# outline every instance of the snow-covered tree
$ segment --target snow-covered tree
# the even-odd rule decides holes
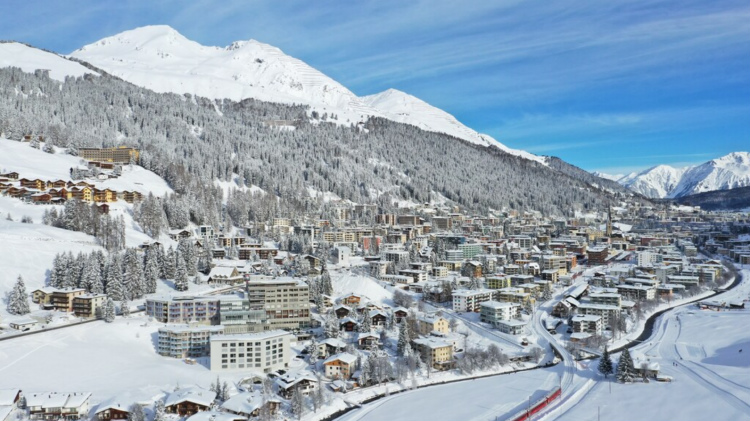
[[[128,421],[147,421],[146,416],[143,410],[142,406],[134,402],[128,409]]]
[[[618,360],[616,375],[618,382],[624,383],[628,383],[633,381],[635,377],[635,371],[632,358],[627,348],[622,351],[619,361]]]
[[[613,363],[609,352],[607,347],[605,345],[604,351],[599,363],[598,367],[598,371],[602,374],[607,378],[607,376],[613,373]]]
[[[404,356],[406,352],[406,349],[410,347],[411,336],[410,331],[409,324],[405,321],[399,325],[399,335],[397,345],[397,356]]]
[[[176,258],[175,283],[175,289],[179,291],[187,291],[189,287],[189,283],[188,272],[186,267],[185,262],[180,252],[179,251],[175,254]]]
[[[165,408],[164,401],[160,399],[159,399],[155,402],[154,407],[154,416],[152,421],[164,421],[165,419]]]
[[[124,300],[121,302],[120,309],[121,315],[124,317],[128,317],[130,314],[130,303],[128,300]]]
[[[359,332],[364,333],[370,333],[372,328],[371,322],[371,318],[366,310],[365,311],[362,320],[359,326]]]
[[[30,311],[25,284],[21,276],[19,276],[15,285],[9,295],[8,300],[7,310],[10,314],[17,315],[21,315],[28,314]]]
[[[114,301],[109,297],[104,304],[102,312],[102,316],[106,323],[112,323],[115,319],[116,313]]]
[[[302,418],[306,409],[304,396],[298,387],[295,387],[290,401],[290,409],[292,414],[296,416],[298,420]]]

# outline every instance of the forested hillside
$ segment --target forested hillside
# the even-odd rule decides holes
[[[310,203],[307,187],[362,203],[379,203],[387,207],[391,198],[409,199],[417,202],[428,201],[434,191],[461,205],[478,210],[510,208],[521,210],[538,210],[548,214],[564,215],[575,210],[601,206],[607,198],[604,193],[584,182],[540,164],[491,148],[474,145],[446,135],[422,131],[416,127],[375,118],[360,126],[309,123],[306,107],[275,104],[251,100],[239,102],[210,100],[171,94],[158,94],[109,76],[89,76],[59,82],[48,78],[45,72],[25,73],[15,68],[0,69],[0,132],[17,139],[24,134],[42,135],[53,144],[67,147],[131,145],[142,149],[141,164],[165,178],[179,195],[171,199],[189,205],[192,221],[219,224],[227,215],[222,210],[220,189],[214,187],[214,180],[237,180],[240,185],[255,185],[285,200],[252,207],[233,199],[242,209],[228,209],[233,223],[240,224],[267,216],[258,213],[293,213],[318,204]],[[269,126],[272,121],[284,120],[282,127]],[[258,203],[262,198],[247,198]]]

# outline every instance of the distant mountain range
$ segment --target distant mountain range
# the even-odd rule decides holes
[[[677,198],[704,192],[733,189],[750,185],[750,152],[734,152],[719,158],[711,160],[699,165],[680,168],[676,168],[666,165],[659,165],[640,172],[627,175],[611,175],[600,173],[593,173],[602,178],[616,181],[620,184],[638,193],[651,198]]]

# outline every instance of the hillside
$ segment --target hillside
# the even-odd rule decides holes
[[[35,48],[16,42],[6,42],[0,41],[0,68],[7,67],[17,67],[27,72],[33,72],[37,70],[48,70],[50,78],[60,81],[64,81],[66,76],[79,77],[88,74],[99,74],[78,63],[69,60],[54,53]]]
[[[222,218],[222,190],[208,186],[218,180],[254,186],[287,200],[285,213],[296,212],[303,207],[310,188],[356,202],[389,204],[389,199],[408,199],[418,203],[428,202],[432,191],[458,204],[478,210],[490,208],[536,209],[548,214],[561,215],[603,203],[608,194],[574,177],[492,147],[476,145],[442,134],[424,131],[412,125],[399,124],[383,118],[371,118],[361,128],[322,123],[308,125],[303,118],[310,108],[248,100],[234,102],[156,93],[108,76],[70,80],[62,84],[49,78],[8,69],[0,69],[0,131],[17,138],[20,133],[43,133],[51,143],[61,146],[95,146],[132,145],[142,150],[141,164],[164,179],[190,208],[193,222],[219,225]],[[250,198],[228,202],[236,225],[269,215],[261,206],[249,206]],[[293,130],[282,130],[268,124],[268,120],[300,120]],[[42,92],[45,96],[31,95],[27,92]]]
[[[188,39],[169,26],[159,25],[138,28],[108,37],[74,51],[71,56],[90,63],[136,85],[162,93],[190,94],[212,99],[240,101],[249,98],[270,102],[307,105],[321,117],[326,116],[323,120],[345,125],[361,123],[372,117],[384,117],[397,122],[414,125],[424,130],[447,134],[483,146],[496,146],[507,152],[543,163],[541,158],[527,152],[510,149],[488,136],[478,133],[462,124],[451,115],[412,96],[393,89],[360,98],[341,84],[303,62],[287,55],[277,48],[254,40],[236,41],[225,47],[204,46]]]
[[[750,209],[750,186],[740,187],[727,190],[721,190],[706,192],[690,195],[680,197],[675,200],[678,204],[684,205],[699,206],[705,210],[746,210]]]
[[[645,196],[653,198],[676,198],[709,191],[733,189],[750,185],[750,152],[734,152],[722,157],[711,160],[699,165],[690,167],[676,168],[666,165],[660,165],[638,173],[633,173],[617,179],[617,182]]]

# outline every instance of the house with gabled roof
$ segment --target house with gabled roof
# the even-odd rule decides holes
[[[332,356],[325,360],[323,364],[325,368],[325,374],[327,378],[334,379],[349,379],[354,371],[357,357],[351,354],[344,352]]]
[[[182,417],[192,415],[200,411],[205,411],[209,409],[213,403],[216,397],[216,393],[212,391],[207,390],[196,387],[190,387],[177,390],[167,395],[164,403],[166,412],[180,415]]]

